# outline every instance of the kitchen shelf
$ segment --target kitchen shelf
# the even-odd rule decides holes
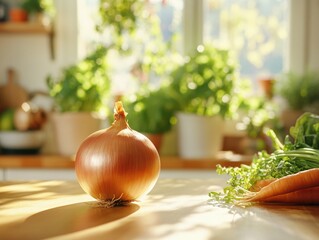
[[[14,33],[14,34],[18,33],[22,33],[27,34],[25,33],[36,34],[52,34],[53,32],[53,30],[51,26],[46,26],[42,24],[38,23],[29,22],[21,23],[9,22],[5,22],[7,23],[1,23],[0,26],[0,33]]]
[[[52,26],[50,25],[44,25],[40,23],[36,22],[20,22],[22,23],[16,22],[6,22],[4,23],[0,23],[0,34],[43,34],[48,36],[49,38],[49,44],[51,59],[54,59],[54,40],[53,42],[54,36],[54,31]]]

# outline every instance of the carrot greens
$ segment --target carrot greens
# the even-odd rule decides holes
[[[228,185],[224,188],[222,192],[210,192],[209,195],[212,200],[221,201],[228,203],[232,203],[241,198],[260,180],[276,179],[310,169],[315,168],[319,168],[319,116],[311,113],[304,113],[296,122],[295,126],[291,127],[290,132],[291,137],[287,136],[282,144],[272,129],[268,131],[268,136],[272,139],[275,150],[271,154],[264,151],[258,152],[254,157],[250,165],[242,165],[239,167],[222,167],[221,165],[217,165],[217,173],[229,175]]]

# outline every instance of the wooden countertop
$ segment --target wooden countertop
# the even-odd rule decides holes
[[[290,239],[297,240],[309,240],[318,239],[319,233],[319,206],[298,206],[264,205],[243,208],[226,205],[213,205],[208,202],[208,192],[220,189],[226,180],[215,175],[208,179],[159,179],[152,192],[142,200],[124,207],[107,208],[103,207],[98,207],[93,199],[82,191],[77,182],[57,181],[11,182],[0,182],[0,237],[7,240],[16,239],[69,239],[76,240],[93,239],[140,240],[197,239],[204,240],[208,239],[239,240],[243,239],[274,240]]]
[[[250,164],[252,157],[250,156],[245,156],[234,154],[230,152],[222,152],[214,159],[182,159],[178,157],[174,156],[161,156],[161,163],[162,169],[214,169],[216,166],[216,164],[220,164],[224,166],[238,166],[241,164]],[[0,155],[0,168],[52,168],[50,169],[58,168],[62,168],[66,169],[70,168],[74,168],[74,157],[61,156],[57,155]]]

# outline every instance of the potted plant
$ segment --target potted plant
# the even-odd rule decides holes
[[[178,108],[179,108],[179,104],[173,92],[170,87],[168,83],[163,83],[160,87],[155,89],[151,89],[148,85],[143,86],[139,91],[130,96],[123,98],[125,108],[128,113],[127,118],[131,127],[136,130],[145,134],[152,141],[159,152],[160,152],[163,141],[164,134],[168,133],[176,122],[175,113]]]
[[[237,143],[238,149],[240,154],[251,155],[255,154],[260,151],[265,151],[269,153],[273,151],[273,147],[271,139],[267,134],[268,129],[274,130],[279,138],[283,141],[285,137],[283,132],[283,128],[278,115],[278,107],[275,102],[269,101],[268,96],[252,96],[244,100],[239,108],[243,112],[243,116],[240,122],[241,128],[245,131],[246,135],[241,141]]]
[[[281,78],[276,81],[275,89],[279,96],[283,98],[287,106],[283,110],[281,114],[281,120],[285,128],[286,133],[289,133],[290,126],[293,126],[297,119],[306,111],[315,113],[319,113],[319,96],[318,92],[319,86],[319,74],[314,72],[306,72],[302,74],[298,74],[291,72],[282,75]]]
[[[106,61],[107,49],[101,45],[92,53],[76,64],[63,69],[61,76],[55,82],[50,75],[47,79],[47,85],[49,89],[49,95],[54,99],[55,112],[51,115],[56,132],[57,144],[60,155],[73,155],[81,141],[91,133],[99,129],[101,124],[101,119],[97,117],[99,112],[103,111],[104,113],[107,111],[106,104],[110,87],[110,80],[108,74],[108,65]]]
[[[8,17],[10,22],[27,22],[28,20],[28,14],[26,10],[18,3],[12,3],[9,5],[8,12]]]
[[[214,157],[221,148],[222,144],[223,130],[223,118],[230,116],[232,111],[236,108],[235,95],[235,90],[236,71],[234,63],[229,56],[229,52],[225,50],[221,50],[209,45],[199,45],[195,53],[187,57],[185,63],[178,67],[172,74],[172,82],[171,86],[178,97],[180,105],[179,113],[177,114],[178,124],[178,132],[179,154],[184,158],[209,158]],[[188,121],[192,124],[190,127]]]
[[[36,21],[42,23],[44,23],[43,22],[45,15],[52,17],[54,11],[53,2],[52,0],[23,0],[21,4],[22,9],[24,9],[27,13],[30,21]]]

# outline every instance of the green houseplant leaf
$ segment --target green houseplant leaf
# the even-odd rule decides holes
[[[106,60],[107,50],[104,46],[99,46],[96,50],[78,63],[62,70],[62,74],[57,81],[53,80],[52,76],[47,76],[47,85],[49,89],[49,94],[53,99],[58,111],[63,112],[78,112],[82,111],[91,112],[99,111],[108,95],[110,88],[110,79],[108,73],[108,65]]]
[[[159,134],[167,132],[171,129],[175,121],[174,121],[176,109],[179,109],[179,104],[173,92],[167,84],[163,84],[158,88],[154,90],[150,90],[149,86],[145,86],[138,92],[132,96],[125,98],[124,101],[125,108],[129,114],[127,116],[130,126],[134,129],[141,132],[155,134]]]
[[[220,115],[225,117],[231,114],[231,102],[234,91],[236,77],[235,65],[229,55],[228,51],[215,48],[209,44],[204,46],[199,46],[194,54],[186,58],[185,63],[178,67],[172,74],[172,87],[179,97],[179,101],[181,104],[181,111],[192,113],[199,115],[208,116]]]
[[[307,111],[311,112],[318,113],[319,99],[318,88],[319,90],[319,74],[314,72],[307,72],[303,74],[298,74],[290,72],[283,75],[277,82],[276,86],[276,90],[279,94],[281,96],[286,100],[290,108],[294,110],[298,110]]]
[[[24,10],[31,14],[38,13],[49,12],[50,14],[53,10],[54,9],[53,4],[53,0],[24,0],[23,2],[22,0],[21,6]]]
[[[119,0],[100,0],[99,9],[99,13],[100,19],[96,26],[96,30],[99,32],[103,32],[105,29],[109,29],[109,34],[111,34],[113,41],[113,47],[121,52],[124,52],[128,50],[124,43],[124,38],[129,36],[131,37],[134,35],[140,20],[145,17],[144,10],[145,5],[145,1],[141,0],[125,0],[127,1]]]

